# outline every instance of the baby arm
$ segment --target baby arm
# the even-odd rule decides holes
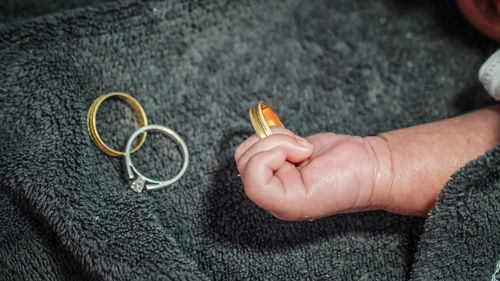
[[[272,127],[273,135],[260,140],[254,135],[245,140],[235,151],[235,158],[247,196],[259,206],[267,210],[280,219],[289,220],[299,220],[316,218],[341,213],[375,209],[382,209],[400,214],[425,216],[430,208],[434,205],[437,195],[452,173],[469,161],[482,154],[500,141],[500,106],[497,105],[457,117],[436,122],[383,133],[376,136],[362,137],[324,133],[311,136],[304,140],[287,129],[276,127]]]

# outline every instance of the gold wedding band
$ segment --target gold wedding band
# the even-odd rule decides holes
[[[98,133],[96,127],[96,117],[97,111],[102,102],[107,99],[111,97],[118,97],[132,107],[136,115],[140,127],[147,126],[147,118],[145,113],[143,109],[139,103],[134,98],[127,94],[119,92],[113,92],[103,95],[99,96],[92,104],[89,109],[87,117],[87,124],[88,130],[92,140],[98,148],[108,155],[113,157],[120,156],[125,156],[125,152],[121,152],[113,149],[106,145],[101,138]],[[137,138],[132,149],[131,148],[131,153],[135,152],[141,147],[145,140],[146,136],[146,131],[139,136]]]
[[[258,137],[261,139],[271,135],[272,133],[270,126],[277,126],[284,127],[279,119],[269,106],[265,104],[261,103],[251,109],[249,113],[251,122]]]

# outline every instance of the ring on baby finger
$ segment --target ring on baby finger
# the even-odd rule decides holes
[[[270,107],[263,103],[261,103],[251,109],[249,113],[251,122],[256,133],[259,138],[261,139],[271,135],[272,133],[270,126],[277,126],[284,127],[280,120],[276,115],[271,109]]]

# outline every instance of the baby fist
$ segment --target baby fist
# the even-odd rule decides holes
[[[272,127],[273,134],[263,139],[258,139],[255,134],[243,142],[235,151],[235,158],[247,196],[259,206],[267,210],[278,218],[286,220],[300,220],[316,218],[338,213],[380,208],[386,199],[385,192],[376,192],[376,182],[380,176],[378,161],[370,142],[366,138],[328,133],[311,136],[307,140],[297,136],[292,132],[286,129],[278,127]]]

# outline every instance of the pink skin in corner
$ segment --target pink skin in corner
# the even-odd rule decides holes
[[[500,42],[500,0],[456,0],[457,4],[462,13],[467,20],[478,30],[485,35],[494,40]]]

